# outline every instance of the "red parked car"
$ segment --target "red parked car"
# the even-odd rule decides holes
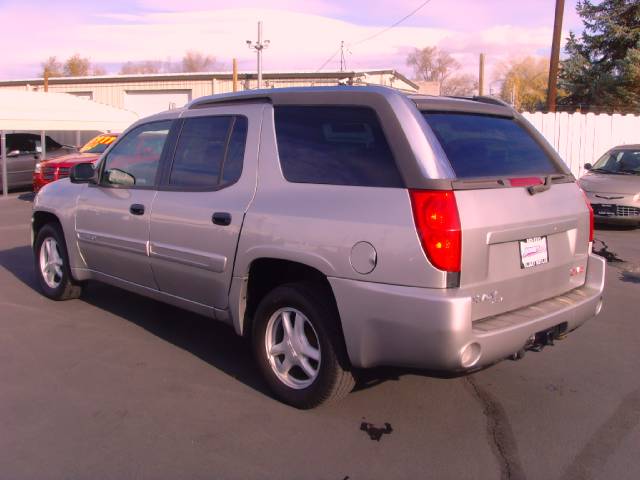
[[[62,156],[41,162],[36,164],[33,175],[33,188],[34,192],[38,192],[43,186],[56,180],[68,177],[71,167],[79,163],[94,162],[98,160],[100,156],[115,140],[119,135],[115,133],[97,135],[82,147],[79,152]]]

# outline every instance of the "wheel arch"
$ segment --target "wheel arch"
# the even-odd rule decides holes
[[[48,224],[56,224],[60,229],[63,236],[69,260],[71,271],[71,275],[75,281],[83,281],[89,279],[90,277],[86,268],[86,264],[79,250],[77,242],[74,236],[69,234],[69,230],[73,231],[74,225],[68,223],[73,221],[73,218],[67,218],[47,209],[39,209],[34,211],[32,215],[31,236],[31,247],[35,250],[35,244],[38,233],[42,227]]]
[[[231,307],[233,311],[234,327],[238,335],[249,336],[252,329],[253,316],[259,303],[264,296],[278,286],[288,283],[312,283],[324,292],[338,314],[336,299],[326,274],[317,268],[306,263],[290,259],[274,257],[261,257],[253,259],[249,264],[247,274],[242,277],[235,277],[234,281],[238,295],[231,295]],[[342,333],[342,325],[338,325],[341,333]]]
[[[54,223],[58,225],[62,231],[64,236],[64,229],[62,223],[56,214],[47,211],[38,210],[34,211],[32,216],[31,235],[31,245],[33,249],[35,246],[35,241],[39,231],[45,225],[50,223]],[[65,240],[66,242],[66,235]]]

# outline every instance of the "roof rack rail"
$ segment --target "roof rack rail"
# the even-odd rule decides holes
[[[506,107],[512,110],[513,106],[499,98],[491,96],[487,96],[483,95],[484,96],[473,96],[471,100],[483,103],[497,105]]]
[[[270,96],[264,92],[246,91],[241,92],[236,92],[220,94],[202,97],[194,100],[187,104],[186,108],[190,110],[191,109],[204,108],[208,106],[231,103],[264,102],[269,103],[273,101]]]

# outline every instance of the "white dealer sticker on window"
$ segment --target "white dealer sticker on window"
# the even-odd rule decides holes
[[[527,268],[548,263],[548,259],[547,236],[535,237],[519,241],[521,261],[521,268]]]

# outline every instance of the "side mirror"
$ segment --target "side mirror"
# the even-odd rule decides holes
[[[19,156],[21,154],[20,150],[12,150],[7,152],[7,156],[8,158],[15,157]]]
[[[95,183],[95,171],[92,163],[81,163],[72,167],[69,176],[71,183],[81,184],[82,183]]]
[[[586,163],[585,162],[584,167],[587,170],[591,170],[593,167],[594,166],[590,163]]]

